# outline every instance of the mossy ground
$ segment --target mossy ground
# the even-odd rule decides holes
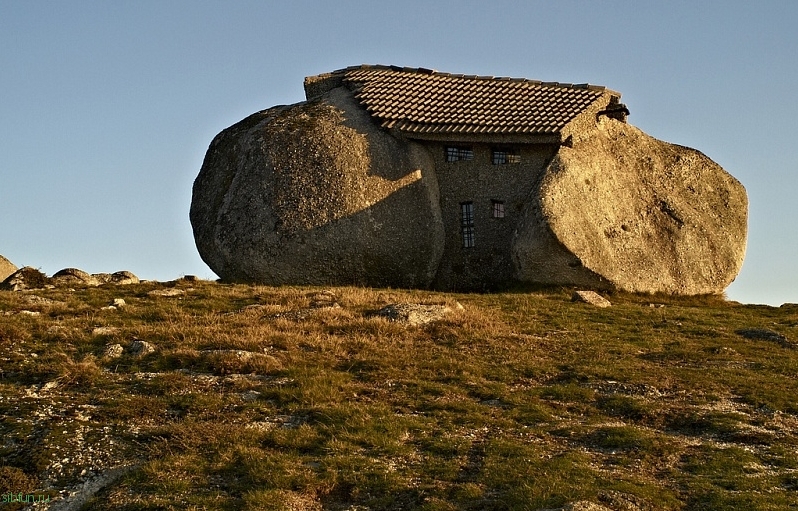
[[[319,288],[282,288],[181,281],[69,291],[0,292],[0,475],[0,492],[35,492],[56,497],[117,467],[125,470],[84,504],[89,510],[202,509],[475,509],[554,509],[576,501],[590,501],[614,509],[678,510],[798,509],[798,351],[787,344],[743,338],[736,330],[761,327],[797,339],[798,307],[743,306],[714,298],[683,299],[629,295],[610,295],[614,305],[606,310],[571,302],[568,289],[530,290],[499,294],[451,294],[383,289],[334,288],[340,308],[308,309]],[[443,320],[420,327],[408,327],[370,314],[390,302],[453,303],[465,306]],[[139,357],[128,348],[134,339],[150,343],[156,351]],[[167,285],[185,292],[168,298],[148,294]],[[112,343],[126,348],[119,358],[104,354]],[[119,310],[101,310],[116,297],[128,304]]]

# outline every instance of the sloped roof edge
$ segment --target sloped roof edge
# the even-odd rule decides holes
[[[528,78],[480,75],[471,75],[443,72],[432,69],[420,67],[407,67],[376,64],[362,64],[355,66],[350,66],[326,73],[306,77],[304,81],[306,85],[335,77],[343,78],[346,73],[363,70],[380,70],[422,74],[433,75],[441,77],[465,78],[473,80],[484,80],[518,82],[526,83],[548,87],[557,87],[592,90],[606,92],[612,95],[620,97],[620,93],[604,86],[587,83],[545,82]]]
[[[366,110],[382,127],[396,129],[413,138],[429,132],[454,134],[476,132],[484,133],[537,135],[560,133],[574,120],[582,114],[619,101],[621,94],[601,86],[553,82],[543,82],[531,79],[442,73],[431,69],[376,65],[363,65],[344,68],[332,72],[305,78],[304,84],[307,100],[315,100],[332,89],[343,86],[347,87]]]

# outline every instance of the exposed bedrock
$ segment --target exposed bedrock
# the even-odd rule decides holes
[[[519,280],[538,282],[576,283],[636,292],[681,294],[686,295],[722,293],[738,274],[745,256],[747,225],[747,196],[743,186],[714,162],[698,151],[658,140],[629,125],[605,118],[594,133],[571,148],[562,147],[542,176],[535,199],[528,206],[514,242],[513,255]]]
[[[205,262],[224,280],[272,284],[348,284],[403,287],[426,287],[432,282],[443,251],[444,233],[439,207],[438,187],[432,160],[426,150],[414,143],[402,141],[381,130],[348,92],[339,88],[328,92],[321,100],[265,110],[249,117],[221,132],[212,142],[194,185],[190,216],[199,253]]]

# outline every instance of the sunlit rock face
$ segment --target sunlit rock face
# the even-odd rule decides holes
[[[269,284],[350,285],[435,288],[456,291],[501,289],[521,283],[538,283],[635,292],[687,295],[722,293],[740,271],[745,254],[747,230],[747,195],[739,182],[699,151],[657,140],[625,122],[627,112],[616,93],[604,92],[557,133],[544,136],[493,132],[486,127],[461,133],[440,128],[403,131],[379,118],[362,99],[362,88],[345,83],[341,73],[310,82],[310,101],[261,111],[222,131],[211,144],[194,185],[190,217],[198,250],[205,263],[225,281]],[[382,100],[403,116],[407,109],[394,103],[396,90],[415,95],[413,87],[386,88]],[[418,100],[417,118],[424,123],[426,109],[446,104],[448,96],[433,96],[430,103]],[[494,152],[512,154],[516,162],[495,163]],[[453,114],[452,123],[469,115],[466,108]],[[451,78],[422,72],[432,81]],[[556,86],[553,95],[571,89]]]
[[[0,282],[4,281],[8,277],[18,270],[17,266],[7,259],[4,256],[0,255]]]
[[[519,280],[567,284],[576,284],[638,292],[692,295],[722,293],[740,271],[745,254],[747,226],[747,195],[742,185],[713,161],[698,151],[658,140],[627,124],[603,118],[594,131],[571,147],[562,147],[542,175],[534,198],[530,202],[514,242],[513,255]]]
[[[410,287],[428,287],[433,280],[443,249],[443,227],[439,207],[438,187],[433,164],[427,151],[417,143],[400,140],[379,129],[347,90],[334,89],[316,101],[272,108],[252,115],[220,133],[211,144],[194,185],[190,216],[200,257],[224,280],[271,284],[323,284]]]

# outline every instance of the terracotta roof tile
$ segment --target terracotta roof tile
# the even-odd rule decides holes
[[[410,133],[473,133],[538,134],[556,133],[606,92],[606,88],[585,84],[565,84],[516,78],[450,74],[424,69],[364,65],[336,71],[330,74],[341,76],[370,114],[381,122],[382,126]]]

